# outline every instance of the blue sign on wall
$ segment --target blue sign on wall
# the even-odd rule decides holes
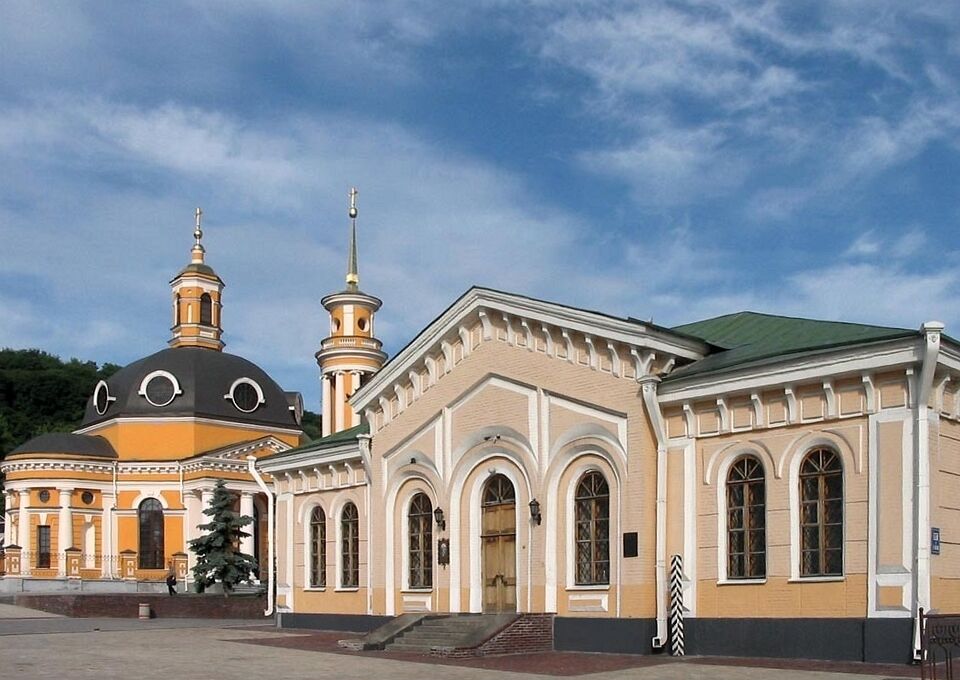
[[[940,529],[937,527],[931,527],[931,555],[939,555],[941,551],[941,538]]]

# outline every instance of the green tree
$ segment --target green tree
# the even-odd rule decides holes
[[[225,597],[239,584],[250,581],[258,568],[255,558],[251,555],[241,552],[239,548],[241,539],[251,535],[242,529],[254,520],[249,516],[242,516],[233,510],[234,496],[226,487],[223,480],[217,480],[211,504],[202,512],[211,518],[209,522],[198,526],[205,534],[189,542],[190,549],[195,553],[197,561],[192,571],[199,591],[219,581],[222,585]]]
[[[311,440],[315,440],[321,438],[321,419],[318,413],[305,410],[302,417],[301,426],[304,432]]]

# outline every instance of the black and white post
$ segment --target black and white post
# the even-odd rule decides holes
[[[674,656],[684,656],[684,629],[683,606],[683,564],[681,555],[673,555],[671,559],[670,582],[670,653]]]

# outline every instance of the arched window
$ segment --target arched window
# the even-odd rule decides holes
[[[139,505],[138,512],[139,534],[139,569],[164,569],[164,521],[162,505],[156,498],[147,498]]]
[[[357,508],[354,503],[348,502],[344,507],[341,514],[341,587],[359,587],[359,520]]]
[[[610,584],[609,523],[609,490],[607,482],[601,473],[593,471],[585,474],[577,485],[575,497],[576,578],[576,585],[595,585]]]
[[[318,589],[326,586],[326,548],[326,535],[325,514],[322,508],[318,506],[312,510],[310,521],[310,586]]]
[[[828,448],[819,448],[808,453],[801,464],[799,477],[800,491],[800,517],[801,549],[800,576],[838,576],[843,574],[843,471],[839,454]]]
[[[200,323],[204,325],[212,325],[212,297],[207,293],[202,293],[200,300]]]
[[[181,297],[178,292],[175,296],[175,324],[173,325],[178,325],[182,323],[181,310]]]
[[[763,578],[766,574],[765,507],[765,474],[761,463],[755,456],[743,456],[735,461],[729,471],[726,483],[727,539],[727,576],[732,579]]]
[[[433,521],[431,500],[423,493],[417,493],[411,501],[408,513],[409,541],[408,549],[409,569],[409,588],[432,588],[432,531]]]

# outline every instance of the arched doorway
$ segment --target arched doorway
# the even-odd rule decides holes
[[[516,612],[516,494],[513,485],[507,477],[497,473],[489,479],[485,485],[481,503],[482,519],[481,529],[483,578],[483,612]]]

